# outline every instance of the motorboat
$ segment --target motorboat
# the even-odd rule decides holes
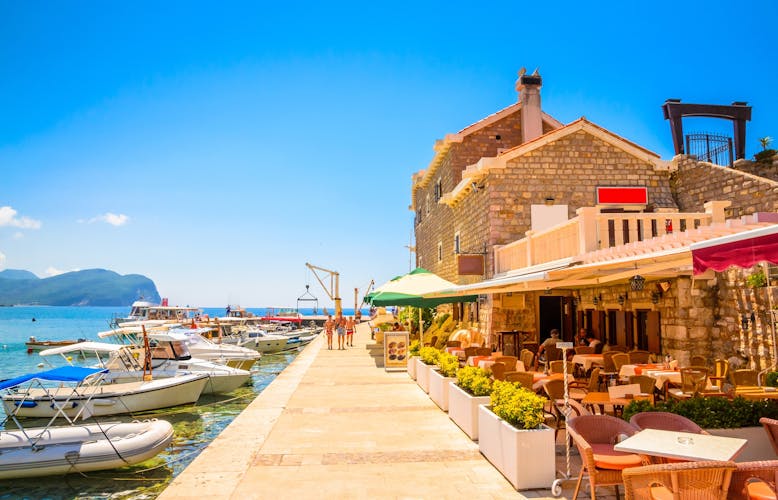
[[[136,464],[154,457],[166,448],[174,436],[172,424],[163,420],[146,420],[127,423],[77,424],[65,426],[51,426],[18,430],[0,430],[0,479],[58,475],[70,473],[80,473],[117,468]]]
[[[142,300],[135,301],[131,307],[130,313],[125,317],[116,317],[113,319],[112,326],[122,326],[130,323],[134,323],[146,321],[171,322],[185,323],[195,320],[200,317],[201,313],[199,308],[184,306],[168,306],[167,299],[163,299],[162,304],[154,304],[150,302]]]
[[[251,372],[192,357],[186,345],[164,333],[153,333],[148,335],[150,340],[150,367],[155,378],[165,378],[188,373],[206,373],[209,379],[201,394],[218,394],[230,392],[245,384],[251,378]],[[78,354],[82,357],[89,355],[98,359],[97,368],[109,368],[109,373],[105,375],[105,381],[112,383],[121,383],[141,379],[144,373],[143,366],[139,360],[146,360],[145,348],[141,346],[124,346],[117,344],[98,342],[86,342],[42,351],[39,355],[46,357],[58,355],[64,358],[68,364],[72,364],[73,354]]]
[[[56,340],[40,341],[34,336],[30,336],[28,340],[25,344],[28,354],[54,347],[65,346],[74,344],[85,341],[87,339],[67,340]]]
[[[15,417],[48,418],[66,417],[70,421],[92,417],[141,412],[196,402],[208,382],[208,375],[204,373],[191,373],[163,378],[153,378],[150,372],[140,380],[111,384],[107,369],[66,366],[45,371],[28,374],[3,382],[2,386],[7,388],[1,399],[6,413]]]
[[[234,345],[213,342],[202,336],[211,334],[212,328],[184,328],[179,325],[167,325],[164,329],[150,329],[150,333],[166,333],[176,340],[182,341],[186,346],[193,357],[243,370],[249,370],[262,355],[255,350]],[[140,336],[144,327],[124,327],[98,333],[99,338],[111,338],[125,344],[141,345]]]
[[[283,335],[275,335],[258,328],[250,327],[240,333],[224,338],[223,342],[234,344],[239,346],[253,349],[265,354],[280,352],[289,349],[288,342],[289,338]]]

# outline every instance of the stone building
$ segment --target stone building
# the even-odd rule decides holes
[[[427,169],[413,175],[412,205],[415,215],[417,264],[459,285],[460,293],[481,293],[479,302],[466,308],[455,308],[458,318],[476,320],[495,346],[504,340],[499,331],[526,331],[525,339],[544,340],[551,328],[559,328],[568,340],[582,326],[606,342],[666,353],[683,360],[691,354],[701,354],[711,359],[739,354],[758,369],[773,361],[772,314],[773,288],[758,289],[744,288],[745,278],[755,270],[733,270],[693,277],[689,245],[695,241],[771,224],[773,220],[760,212],[778,212],[778,183],[775,179],[776,164],[758,165],[740,160],[733,169],[701,162],[687,155],[668,160],[583,118],[564,126],[543,112],[540,105],[541,76],[519,74],[519,102],[435,143],[435,155]],[[663,246],[673,245],[672,258],[661,257]],[[636,287],[635,276],[644,282]]]

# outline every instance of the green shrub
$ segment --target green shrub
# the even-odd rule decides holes
[[[749,287],[754,288],[759,288],[767,286],[767,279],[764,272],[760,270],[751,274],[746,278],[746,282]]]
[[[441,353],[442,352],[432,347],[427,346],[425,347],[421,347],[419,351],[419,355],[422,362],[428,365],[433,365],[437,364],[437,360]]]
[[[739,397],[730,400],[726,398],[712,397],[697,397],[679,401],[672,400],[658,403],[653,407],[648,401],[633,401],[623,411],[622,418],[628,421],[634,414],[646,411],[662,411],[674,413],[688,418],[703,428],[736,428],[760,425],[758,420],[762,417],[778,418],[778,401],[772,400],[749,400]]]
[[[492,386],[492,380],[487,372],[482,368],[471,366],[466,366],[458,370],[456,374],[457,378],[457,385],[465,391],[472,395],[477,397],[482,396],[487,396],[491,394]]]
[[[412,356],[419,356],[419,352],[421,345],[420,341],[419,340],[415,340],[410,343],[409,351],[409,355]]]
[[[768,386],[774,387],[778,387],[778,371],[774,371],[772,372],[768,372],[766,376],[765,383]]]
[[[518,383],[499,381],[494,381],[491,396],[491,411],[504,420],[519,429],[537,429],[544,421],[543,409],[547,400],[533,392],[521,387]]]
[[[458,357],[452,354],[445,352],[441,352],[438,357],[437,364],[440,369],[440,373],[445,377],[455,377],[459,368],[459,361]]]

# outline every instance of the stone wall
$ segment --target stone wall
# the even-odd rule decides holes
[[[631,155],[607,143],[585,131],[581,130],[509,162],[507,169],[491,171],[488,180],[490,226],[489,245],[505,244],[524,237],[525,232],[531,228],[530,205],[542,204],[547,196],[555,197],[555,203],[568,205],[568,218],[575,217],[577,208],[595,205],[595,186],[647,186],[649,194],[649,202],[658,207],[676,208],[669,185],[669,172],[655,170],[654,166]]]
[[[773,180],[774,181],[778,181],[778,153],[771,158],[761,161],[756,161],[740,160],[734,163],[734,168],[743,172]]]
[[[678,156],[673,160],[678,170],[673,174],[672,185],[673,193],[681,212],[698,212],[703,210],[703,205],[706,201],[717,200],[728,200],[732,202],[730,209],[733,218],[758,212],[771,212],[778,211],[778,181],[756,176],[734,168],[729,168],[698,161],[692,156]],[[745,166],[744,161],[739,164]]]

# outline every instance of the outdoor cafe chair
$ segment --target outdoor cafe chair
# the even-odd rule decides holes
[[[649,500],[660,499],[689,500],[697,499],[720,500],[726,500],[732,476],[736,466],[734,462],[714,461],[699,461],[667,464],[659,464],[625,469],[623,473],[625,496],[626,500]]]
[[[778,455],[778,420],[766,417],[762,417],[759,421],[765,430],[767,434],[773,448],[776,454]]]
[[[723,387],[724,383],[728,381],[730,374],[730,369],[729,362],[724,359],[716,359],[714,362],[713,374],[709,376],[711,382],[719,386],[719,387]]]
[[[470,357],[475,356],[477,355],[478,347],[466,347],[465,349],[464,347],[465,355],[465,360],[469,359]]]
[[[629,384],[639,384],[641,392],[647,394],[653,394],[656,386],[656,379],[652,377],[645,375],[633,375],[629,377]]]
[[[650,353],[647,351],[643,351],[638,350],[634,351],[628,352],[629,364],[645,364],[649,362]]]
[[[476,354],[478,356],[490,356],[492,355],[492,351],[490,347],[477,347]]]
[[[680,415],[668,412],[650,411],[635,414],[630,418],[630,423],[641,429],[654,429],[701,434],[709,434],[698,425],[691,420]]]
[[[669,393],[673,395],[684,397],[688,395],[695,395],[703,392],[707,384],[707,368],[698,366],[693,366],[680,369],[681,383],[681,395],[674,391]]]
[[[530,370],[532,368],[534,361],[534,354],[531,350],[527,349],[522,349],[520,354],[520,358],[526,370]]]
[[[505,364],[500,362],[495,362],[491,367],[492,376],[494,380],[504,380],[504,377],[506,370]]]
[[[572,438],[581,457],[582,464],[572,499],[576,500],[585,475],[589,477],[590,497],[596,500],[596,488],[602,486],[614,486],[618,497],[618,486],[623,484],[622,473],[626,468],[643,466],[643,460],[640,455],[631,453],[619,452],[613,448],[621,436],[631,436],[639,430],[631,424],[621,419],[605,415],[583,415],[569,419],[566,423],[568,433]]]
[[[769,460],[767,461],[742,462],[736,464],[737,468],[732,475],[727,498],[731,500],[756,500],[775,499],[778,482],[778,460]]]
[[[690,359],[690,365],[693,366],[707,366],[707,359],[705,356],[697,355],[692,355]]]
[[[739,369],[734,371],[732,375],[734,384],[736,386],[758,386],[758,374],[756,370],[746,369]]]
[[[495,361],[505,364],[505,368],[507,372],[516,371],[517,362],[518,358],[514,356],[502,356],[495,358]]]
[[[461,347],[461,341],[457,341],[459,340],[455,341],[447,341],[446,343],[446,347]]]
[[[578,346],[576,347],[575,348],[575,354],[594,354],[595,349],[594,347],[586,346]]]
[[[533,390],[534,378],[532,372],[513,371],[504,373],[505,381],[514,382],[518,382],[522,387],[527,389],[531,391]]]
[[[566,419],[565,413],[564,392],[564,382],[561,380],[552,380],[543,385],[543,389],[549,399],[550,407],[550,411],[556,423],[555,438],[557,437],[558,431],[562,429]],[[588,415],[592,414],[569,394],[568,403],[570,407],[570,418],[586,414]]]
[[[563,373],[564,369],[564,361],[560,360],[556,360],[548,363],[548,368],[549,373],[559,373],[559,374]],[[570,373],[572,373],[572,369],[571,368]]]
[[[615,372],[619,372],[621,368],[624,364],[629,364],[630,362],[629,355],[625,353],[617,353],[612,356],[612,360],[615,368]]]

